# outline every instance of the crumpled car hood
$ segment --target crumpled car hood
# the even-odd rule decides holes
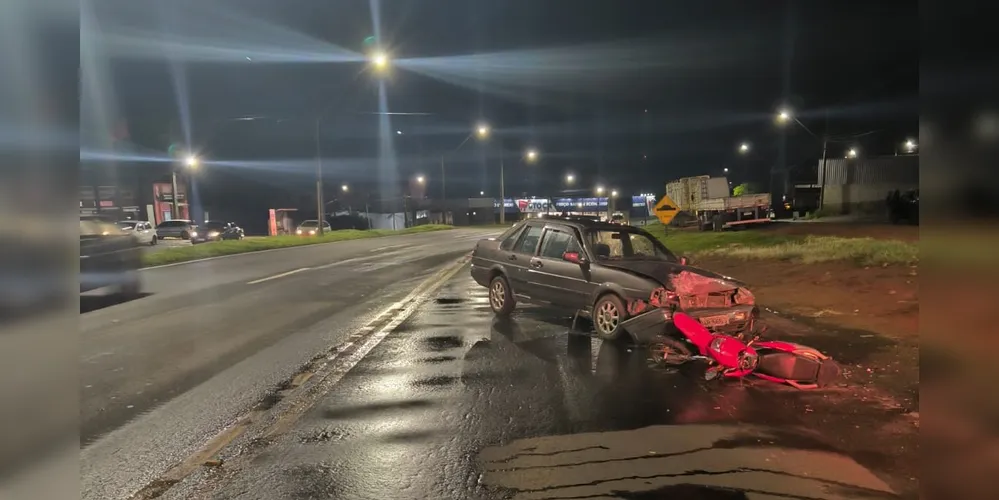
[[[739,288],[748,288],[748,285],[733,278],[692,266],[685,266],[671,262],[647,260],[628,260],[608,261],[604,260],[598,263],[603,266],[635,273],[657,281],[665,287],[682,295],[692,295],[724,291]]]

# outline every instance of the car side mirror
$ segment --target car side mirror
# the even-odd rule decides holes
[[[683,266],[687,266],[691,264],[690,260],[687,257],[683,256],[679,258],[679,264]]]
[[[588,261],[585,256],[578,252],[564,252],[562,258],[566,261],[578,264],[579,265],[584,266],[588,265]]]

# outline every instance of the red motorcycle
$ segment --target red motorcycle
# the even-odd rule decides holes
[[[657,363],[670,366],[678,366],[693,360],[705,360],[710,365],[704,376],[707,381],[719,376],[740,378],[752,375],[765,380],[786,384],[799,389],[811,389],[828,385],[840,375],[840,368],[836,362],[816,349],[798,344],[781,341],[760,341],[758,337],[746,342],[729,335],[714,334],[694,318],[684,313],[674,313],[672,322],[688,342],[666,337],[653,344],[652,351]],[[697,355],[688,347],[688,343],[696,347]]]

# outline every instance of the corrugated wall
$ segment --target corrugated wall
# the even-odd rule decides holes
[[[903,186],[918,184],[919,180],[918,155],[906,155],[876,158],[846,159],[827,159],[824,172],[821,159],[818,166],[818,178],[820,183],[828,186],[857,185],[887,185],[896,184]]]

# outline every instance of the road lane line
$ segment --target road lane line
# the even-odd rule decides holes
[[[301,268],[260,279],[248,282],[247,284],[250,285],[256,284],[264,282],[271,280],[280,278],[311,269],[313,268],[306,267]]]
[[[433,294],[465,267],[471,257],[467,254],[456,262],[435,273],[422,282],[404,298],[381,312],[359,330],[364,333],[327,350],[324,356],[314,358],[325,360],[315,367],[311,361],[301,372],[309,374],[299,385],[291,384],[291,389],[284,393],[272,419],[264,418],[271,408],[257,408],[240,417],[231,425],[210,439],[203,447],[170,468],[131,496],[131,500],[151,500],[160,496],[218,455],[231,443],[244,434],[262,442],[286,431],[324,396],[333,389],[343,376],[416,311]],[[238,467],[243,468],[257,453],[243,450],[224,465],[230,473]],[[203,497],[206,483],[194,485],[194,497]],[[250,426],[257,427],[251,432]]]
[[[411,246],[412,245],[404,244],[400,244],[398,245],[392,245],[376,248],[369,251],[369,253],[373,253],[378,252],[395,249]]]

